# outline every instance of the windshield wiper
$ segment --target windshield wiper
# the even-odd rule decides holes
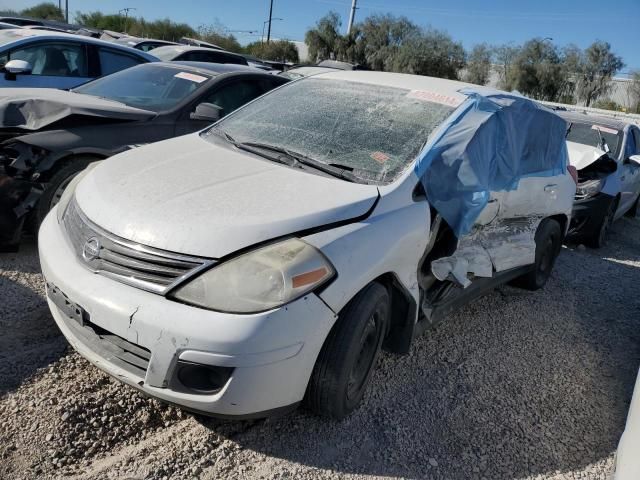
[[[223,130],[215,129],[214,131],[225,138],[230,143],[242,150],[257,154],[265,158],[293,167],[303,165],[323,172],[335,177],[351,182],[358,182],[362,180],[352,173],[352,168],[347,166],[336,164],[327,164],[286,148],[265,143],[255,142],[238,142],[233,137]],[[265,155],[264,150],[275,153],[280,155]]]

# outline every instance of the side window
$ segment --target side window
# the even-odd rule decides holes
[[[626,140],[624,148],[624,159],[626,159],[632,155],[636,154],[638,151],[638,144],[636,139],[634,139],[635,133],[633,127],[630,127],[626,136]]]
[[[222,108],[222,116],[226,115],[232,112],[246,103],[261,95],[263,91],[258,82],[259,81],[241,80],[221,87],[208,96],[203,99],[203,102],[213,104]]]
[[[140,59],[130,55],[109,49],[99,48],[99,57],[101,68],[101,72],[102,76],[111,74],[139,64],[144,62]]]
[[[636,128],[633,128],[632,130],[635,143],[635,148],[632,154],[630,155],[640,155],[640,129]]]
[[[212,52],[210,55],[210,62],[220,63],[227,64],[234,64],[247,65],[246,61],[242,58],[234,55],[228,55],[224,53],[220,52]]]
[[[79,44],[63,43],[41,43],[39,44],[15,49],[10,52],[9,57],[10,60],[23,60],[30,63],[32,67],[32,75],[75,77],[88,77],[87,59],[86,50],[83,45]]]

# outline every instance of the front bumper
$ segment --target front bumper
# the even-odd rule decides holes
[[[66,309],[62,309],[49,297],[49,305],[55,321],[72,346],[84,357],[105,372],[153,397],[199,412],[228,417],[245,417],[285,408],[301,401],[318,354],[336,318],[335,314],[315,295],[311,294],[281,308],[260,314],[238,315],[210,311],[185,305],[120,283],[90,271],[81,264],[67,241],[65,232],[57,221],[55,208],[45,219],[39,234],[40,261],[46,281],[87,312],[92,325],[120,338],[124,342],[149,352],[148,366],[139,373],[123,365],[83,334],[80,325]],[[174,388],[178,360],[219,367],[233,367],[233,373],[222,389],[214,394],[190,393]]]
[[[572,217],[568,233],[568,237],[575,239],[589,238],[597,234],[612,202],[616,198],[604,193],[599,193],[593,197],[582,200],[576,200],[573,207]]]

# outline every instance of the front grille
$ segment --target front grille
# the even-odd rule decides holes
[[[69,240],[80,261],[92,271],[136,287],[155,293],[164,294],[175,285],[201,269],[212,264],[211,260],[164,251],[126,240],[108,232],[94,224],[82,213],[74,198],[69,204],[63,216],[63,223]]]

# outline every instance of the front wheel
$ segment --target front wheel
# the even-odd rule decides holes
[[[547,282],[549,278],[557,257],[559,255],[562,244],[562,233],[560,225],[556,220],[550,219],[545,219],[539,226],[535,236],[536,247],[535,258],[535,263],[532,270],[514,281],[514,285],[529,290],[537,290],[543,287]]]
[[[322,348],[313,370],[305,397],[305,405],[316,414],[337,419],[342,419],[357,408],[362,399],[378,357],[389,322],[390,310],[390,297],[386,288],[378,283],[372,283],[354,297],[341,313]]]
[[[53,174],[46,186],[44,191],[39,200],[36,209],[36,216],[37,228],[41,224],[48,213],[60,200],[64,191],[74,178],[91,163],[99,160],[92,157],[77,157],[72,159]]]
[[[586,243],[593,248],[599,248],[603,247],[606,243],[608,233],[613,221],[617,206],[617,202],[614,198],[610,203],[606,213],[597,231],[590,237],[586,239]]]

